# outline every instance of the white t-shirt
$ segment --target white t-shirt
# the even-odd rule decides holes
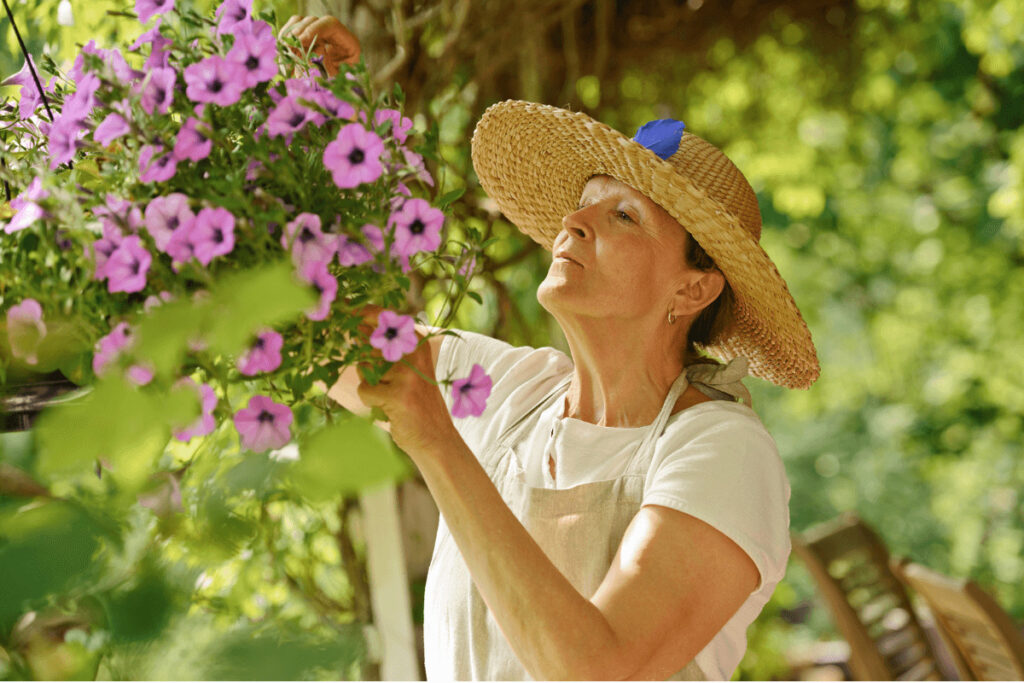
[[[789,510],[790,487],[774,441],[750,406],[734,402],[717,400],[697,404],[671,416],[657,446],[645,482],[643,504],[658,504],[695,516],[728,536],[752,558],[760,573],[760,583],[736,613],[695,658],[707,679],[729,680],[746,650],[746,632],[784,575],[790,551]],[[474,363],[479,363],[494,381],[485,412],[480,417],[453,418],[455,426],[472,452],[479,453],[548,391],[554,378],[563,378],[572,372],[572,360],[555,348],[516,347],[484,335],[459,330],[459,338],[448,336],[442,341],[436,371],[438,379],[467,378]],[[646,428],[619,428],[599,426],[572,418],[562,418],[563,402],[561,397],[541,415],[534,430],[515,447],[530,486],[548,488],[568,488],[585,483],[617,478],[623,473]],[[550,475],[548,456],[555,460],[555,478]],[[445,398],[451,408],[452,396],[446,391]]]

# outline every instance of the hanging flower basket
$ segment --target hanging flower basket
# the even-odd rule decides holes
[[[2,178],[16,194],[0,211],[0,347],[3,372],[15,361],[31,368],[75,368],[74,384],[94,387],[92,395],[40,419],[40,460],[50,472],[86,471],[104,461],[116,478],[139,453],[138,439],[151,439],[150,426],[186,445],[222,427],[233,430],[239,448],[253,452],[281,449],[290,442],[328,444],[352,437],[334,422],[325,392],[346,365],[358,363],[370,383],[417,346],[407,302],[414,278],[434,278],[446,287],[448,315],[468,293],[469,279],[482,251],[481,236],[471,229],[448,235],[444,211],[462,190],[440,195],[427,165],[437,163],[435,126],[417,126],[401,111],[401,92],[376,94],[364,66],[345,66],[334,79],[292,38],[277,40],[268,14],[253,16],[250,2],[227,0],[212,17],[201,16],[184,2],[138,3],[141,35],[125,50],[86,45],[66,74],[45,56],[4,82],[21,86],[20,100],[0,108]],[[46,383],[47,388],[5,387],[5,410],[28,415],[68,386]],[[368,305],[385,309],[375,330],[359,329]],[[73,446],[75,457],[56,453]],[[446,387],[459,378],[438,378]]]

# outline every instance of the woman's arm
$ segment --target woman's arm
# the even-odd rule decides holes
[[[360,383],[356,391],[364,405],[377,405],[390,417],[393,439],[417,464],[483,598],[524,667],[537,679],[614,679],[667,677],[686,666],[726,623],[756,587],[760,574],[750,557],[725,535],[694,517],[662,506],[644,506],[628,527],[608,574],[590,601],[581,596],[551,562],[507,506],[480,464],[455,428],[440,392],[403,364],[396,364],[375,387]],[[427,376],[433,369],[429,355],[422,348],[403,359]]]

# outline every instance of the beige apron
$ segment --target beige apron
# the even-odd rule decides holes
[[[641,507],[645,477],[653,457],[655,441],[663,432],[678,397],[688,386],[688,373],[702,389],[712,386],[731,398],[747,391],[732,375],[746,376],[745,358],[709,374],[707,366],[691,366],[674,381],[659,414],[649,428],[621,476],[615,479],[588,483],[565,489],[548,489],[528,486],[513,446],[533,428],[543,410],[564,393],[572,377],[566,378],[502,433],[493,446],[484,450],[479,460],[508,506],[558,569],[585,598],[591,598],[606,575],[626,529]],[[472,581],[471,576],[442,516],[425,587],[424,622],[425,666],[428,680],[532,680],[511,648]],[[704,675],[694,660],[668,680],[704,680]]]

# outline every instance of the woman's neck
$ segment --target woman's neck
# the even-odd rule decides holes
[[[616,427],[646,426],[655,420],[673,382],[684,368],[680,351],[683,341],[682,325],[668,329],[665,323],[659,329],[657,322],[628,321],[592,318],[577,318],[562,325],[574,364],[574,372],[567,396],[564,416],[603,426]]]

